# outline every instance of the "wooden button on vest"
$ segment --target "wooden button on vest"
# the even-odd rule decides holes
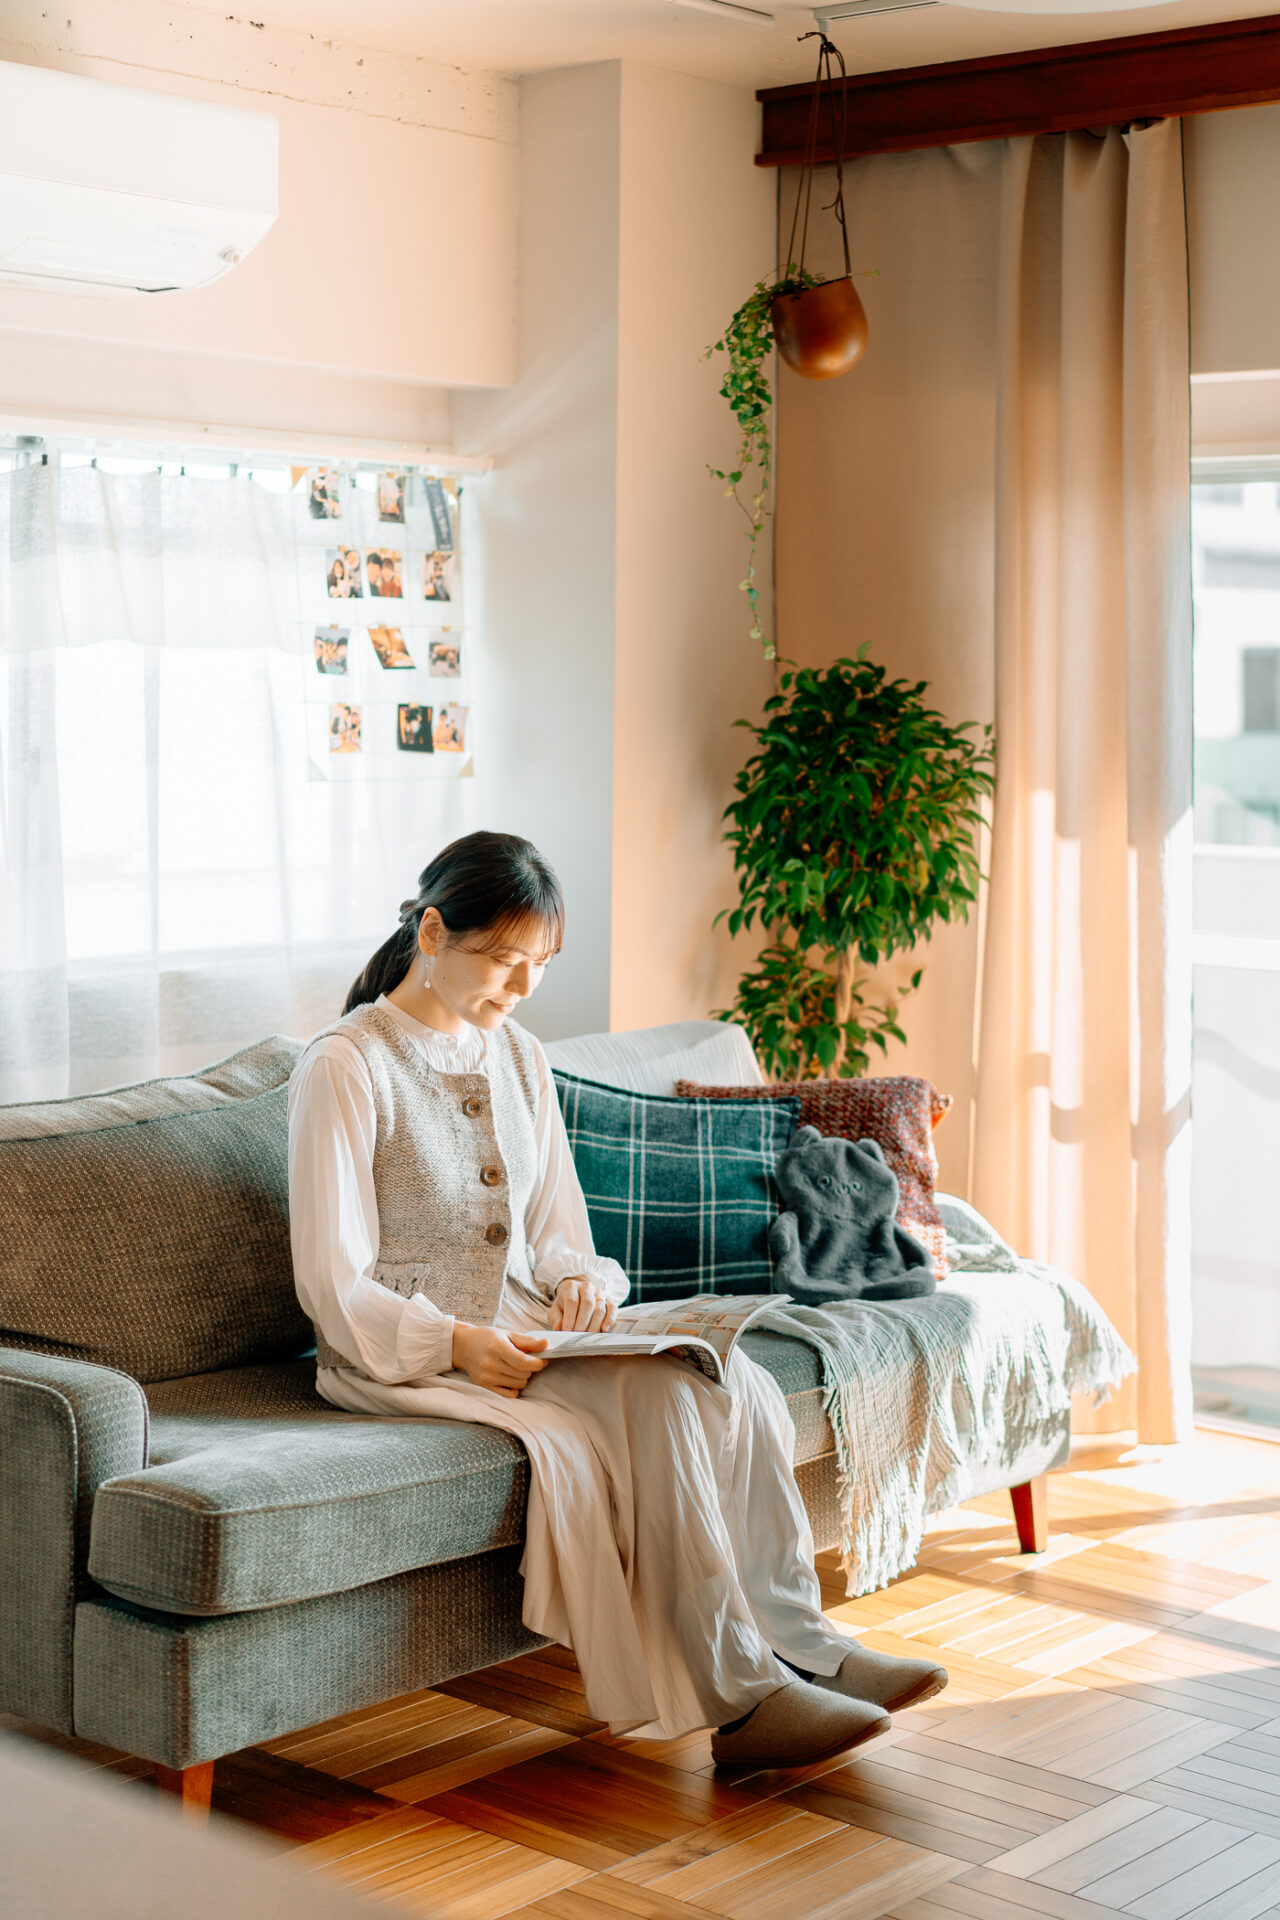
[[[508,1235],[508,1229],[502,1223],[493,1223],[485,1231],[485,1238],[492,1245],[499,1246],[506,1242]]]
[[[499,1167],[491,1166],[481,1168],[480,1179],[487,1188],[497,1185],[502,1177],[502,1171]]]
[[[475,1117],[481,1114],[483,1103],[478,1095],[470,1095],[462,1102],[462,1111],[468,1117]]]

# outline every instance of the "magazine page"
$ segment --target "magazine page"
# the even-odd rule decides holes
[[[730,1354],[740,1335],[760,1314],[790,1296],[769,1294],[745,1296],[702,1295],[685,1301],[655,1303],[620,1310],[614,1327],[607,1332],[550,1331],[544,1335],[546,1358],[576,1355],[598,1357],[666,1352],[696,1366],[714,1380],[722,1381]]]
[[[723,1381],[724,1365],[720,1356],[707,1342],[688,1337],[632,1334],[614,1330],[604,1333],[553,1331],[538,1336],[546,1341],[544,1358],[649,1356],[665,1353],[693,1364],[718,1383]]]
[[[744,1330],[763,1312],[786,1301],[790,1296],[770,1293],[765,1295],[730,1296],[702,1295],[680,1301],[668,1301],[620,1308],[613,1331],[667,1337],[693,1337],[706,1341],[725,1361]]]

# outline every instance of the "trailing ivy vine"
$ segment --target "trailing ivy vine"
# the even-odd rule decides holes
[[[751,622],[750,637],[761,642],[767,660],[776,658],[775,643],[762,624],[757,576],[758,542],[767,514],[772,481],[772,391],[764,366],[774,347],[772,304],[775,297],[820,284],[816,276],[792,264],[780,278],[759,282],[747,300],[735,312],[722,337],[705,350],[704,360],[721,351],[728,355],[728,365],[719,391],[734,414],[741,435],[734,466],[726,470],[709,467],[711,475],[724,483],[726,496],[735,498],[748,522],[748,567],[739,589],[747,595]],[[748,503],[738,490],[754,467],[754,490]]]

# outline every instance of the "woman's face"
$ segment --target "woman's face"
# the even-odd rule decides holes
[[[428,960],[430,987],[458,1017],[486,1031],[500,1027],[519,1001],[529,996],[541,980],[549,957],[544,948],[533,949],[514,944],[487,951],[469,943],[483,936],[448,937],[436,909],[427,909],[419,936],[419,946]]]

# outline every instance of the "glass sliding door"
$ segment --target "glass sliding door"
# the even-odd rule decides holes
[[[1280,1426],[1280,456],[1273,462],[1198,472],[1193,491],[1195,626],[1195,1033],[1193,1185],[1193,1368],[1198,1412]]]

